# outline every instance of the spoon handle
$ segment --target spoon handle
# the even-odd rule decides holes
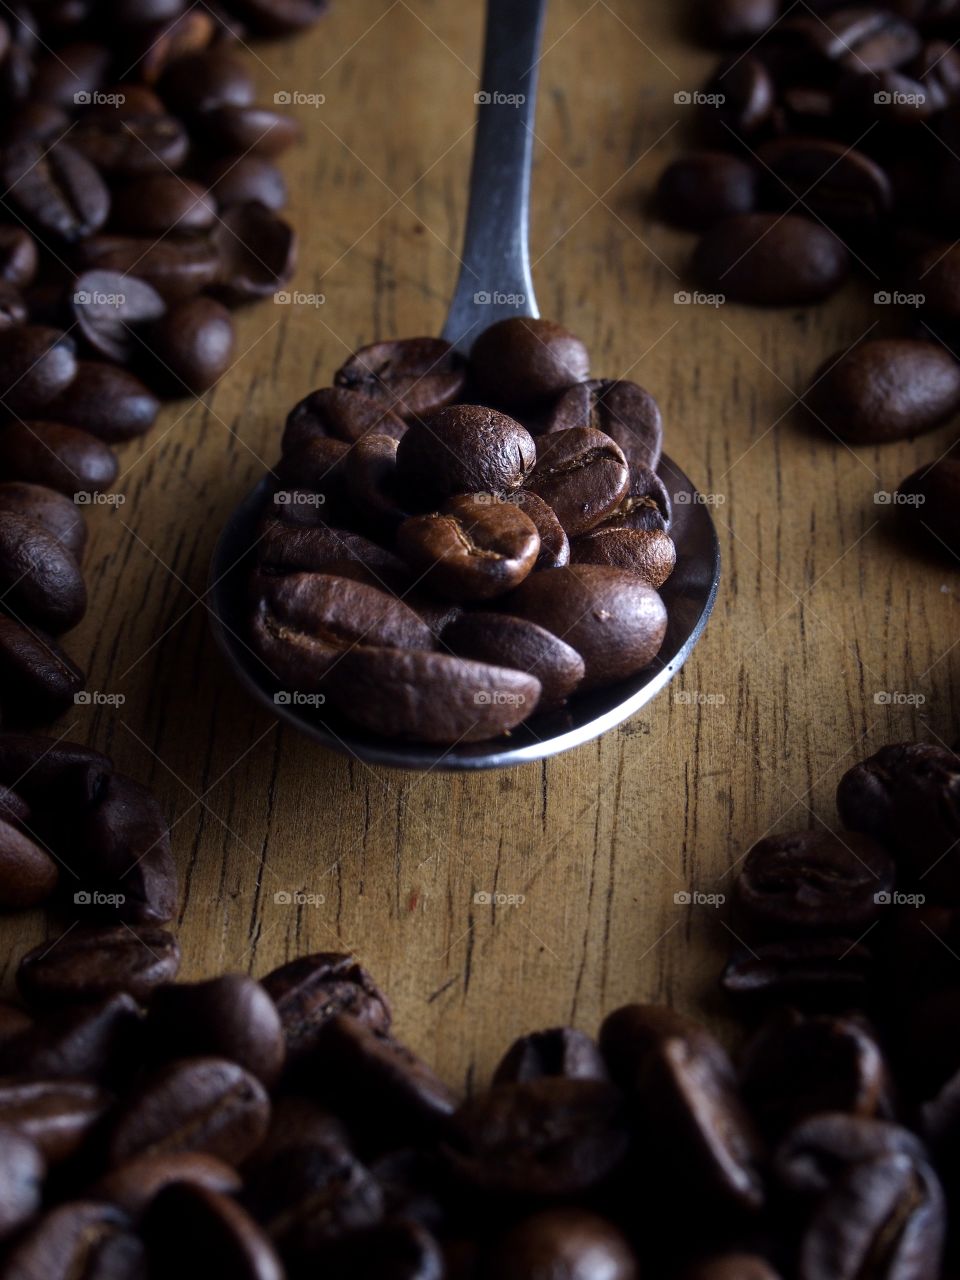
[[[461,269],[443,336],[465,354],[477,336],[493,323],[511,315],[539,316],[531,278],[528,237],[530,180],[539,57],[546,0],[488,0],[482,81],[477,100],[477,123]]]

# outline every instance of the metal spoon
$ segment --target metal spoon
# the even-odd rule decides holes
[[[574,697],[567,709],[533,719],[506,738],[447,747],[390,740],[361,732],[326,707],[312,708],[276,702],[277,682],[246,642],[246,580],[248,551],[256,543],[256,523],[272,487],[268,476],[236,507],[214,550],[208,595],[214,637],[243,686],[274,715],[326,746],[371,763],[416,769],[480,770],[534,761],[579,746],[630,718],[675,676],[699,639],[715,602],[720,570],[718,538],[709,511],[685,474],[665,454],[658,470],[675,502],[671,533],[677,548],[677,568],[660,592],[670,613],[667,635],[658,659],[645,671],[620,684]],[[529,196],[538,60],[546,0],[488,0],[484,63],[462,265],[443,336],[465,354],[481,331],[506,316],[539,316],[530,271],[528,242]]]

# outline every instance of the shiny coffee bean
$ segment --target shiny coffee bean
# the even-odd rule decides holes
[[[275,520],[265,520],[259,531],[261,535],[256,547],[259,564],[270,571],[286,573],[301,571],[324,573],[334,561],[356,560],[383,578],[384,571],[405,573],[405,566],[400,558],[362,535],[322,524],[312,527],[297,527]]]
[[[237,305],[271,296],[289,280],[295,267],[297,250],[297,234],[290,225],[271,211],[257,204],[233,206],[224,210],[212,234],[212,240],[221,259],[216,289],[228,305]]]
[[[78,369],[72,340],[66,333],[40,326],[29,325],[0,331],[0,403],[8,412],[21,416],[30,416],[46,404],[72,381]]]
[[[287,418],[281,447],[285,455],[310,440],[318,438],[333,437],[351,443],[370,433],[380,433],[399,440],[407,428],[403,420],[384,407],[380,401],[358,392],[339,387],[330,387],[312,392],[295,406]]]
[[[11,618],[0,616],[0,708],[7,723],[22,726],[41,723],[59,716],[74,704],[75,697],[84,687],[85,675],[50,635],[35,627],[29,627]]]
[[[886,172],[875,162],[858,150],[827,139],[808,139],[787,137],[768,141],[758,148],[757,155],[764,168],[764,180],[773,205],[790,208],[799,200],[801,208],[832,225],[857,228],[877,222],[886,217],[893,206],[894,192]]]
[[[589,378],[589,354],[583,342],[572,333],[552,321],[527,317],[517,317],[500,321],[486,329],[474,343],[470,355],[470,368],[481,394],[491,402],[519,409],[531,408],[573,385]]]
[[[629,468],[620,447],[604,433],[587,427],[551,432],[536,438],[537,465],[525,484],[551,506],[568,535],[573,538],[591,528],[616,508],[628,491],[630,477]]]
[[[142,1228],[152,1265],[167,1273],[198,1280],[218,1271],[239,1280],[284,1280],[285,1270],[267,1235],[247,1212],[230,1196],[196,1183],[172,1183],[157,1194],[145,1213]],[[188,1258],[184,1259],[182,1239],[185,1234],[190,1242]]]
[[[607,1072],[602,1055],[593,1039],[583,1032],[567,1026],[528,1034],[515,1041],[501,1060],[493,1076],[493,1084],[528,1081],[548,1076],[558,1076],[568,1078],[606,1080]]]
[[[216,155],[233,153],[273,158],[285,151],[296,142],[300,135],[299,123],[292,117],[264,107],[226,104],[205,110],[197,116],[194,123],[200,144]]]
[[[701,151],[682,156],[672,162],[660,175],[657,191],[659,209],[666,220],[676,226],[693,230],[705,230],[725,218],[736,215],[753,213],[757,206],[760,181],[758,170],[745,159],[720,151]]]
[[[838,358],[832,357],[815,375],[804,401],[816,421],[840,439],[855,443],[879,443],[906,438],[935,427],[960,406],[960,368],[944,348],[933,342],[900,338],[865,340]]]
[[[0,1127],[11,1129],[33,1141],[49,1164],[56,1164],[72,1156],[83,1146],[107,1113],[113,1101],[111,1096],[92,1083],[72,1080],[42,1081],[25,1081],[14,1079],[0,1079]]]
[[[874,6],[840,6],[835,12],[824,15],[805,13],[789,14],[781,29],[810,55],[858,74],[883,71],[903,65],[920,52],[922,43],[918,32],[911,24]]]
[[[17,288],[23,288],[32,283],[37,272],[38,258],[37,243],[27,230],[17,225],[0,224],[0,280]]]
[[[270,1125],[267,1135],[251,1160],[251,1167],[264,1167],[273,1161],[276,1156],[299,1147],[333,1144],[349,1148],[350,1140],[345,1125],[335,1114],[312,1099],[298,1094],[285,1092],[273,1096]],[[288,1074],[287,1080],[292,1083],[293,1077]]]
[[[333,502],[334,498],[343,499],[346,492],[345,481],[346,460],[350,447],[342,441],[323,436],[309,438],[285,452],[275,468],[277,479],[281,485],[325,495],[325,505]]]
[[[176,171],[184,163],[189,147],[189,138],[182,124],[172,117],[148,113],[121,116],[95,112],[82,115],[70,133],[70,143],[102,173],[111,177],[132,177]]]
[[[336,387],[359,392],[378,403],[381,407],[403,418],[423,417],[447,406],[461,394],[465,380],[465,366],[461,357],[443,339],[413,338],[376,343],[358,350],[336,371],[335,380]]]
[[[304,30],[315,22],[327,10],[327,0],[238,0],[236,7],[258,32],[270,36],[288,35]]]
[[[139,1218],[159,1193],[173,1183],[205,1188],[211,1191],[229,1195],[237,1194],[242,1188],[241,1178],[233,1168],[215,1157],[201,1153],[189,1152],[171,1155],[149,1155],[138,1157],[108,1172],[90,1188],[91,1198],[112,1204],[135,1220]]]
[[[551,506],[529,489],[521,489],[507,495],[507,500],[517,505],[533,523],[540,537],[540,551],[535,565],[536,569],[558,568],[569,563],[570,555],[570,543],[565,531]]]
[[[901,519],[904,525],[926,539],[935,550],[957,558],[960,554],[960,461],[947,457],[920,468],[898,486],[898,496],[904,504],[901,508]]]
[[[20,293],[12,286],[0,283],[0,330],[25,325],[29,319],[29,314],[26,302]]]
[[[59,878],[58,866],[48,853],[27,836],[0,818],[0,907],[6,910],[28,908],[38,905],[51,897],[56,888]]]
[[[79,622],[86,610],[86,591],[82,575],[75,559],[52,534],[36,522],[11,511],[0,511],[0,590],[3,605],[18,620],[25,623],[33,622],[56,634],[69,629]]]
[[[191,55],[179,58],[170,64],[159,83],[158,89],[167,105],[176,115],[189,117],[222,106],[246,107],[253,103],[257,86],[246,62],[229,50],[221,48],[213,48]]]
[[[12,788],[0,784],[0,818],[21,830],[27,830],[31,815],[31,809],[27,801]],[[9,1006],[4,1002],[0,1000],[0,1040],[4,1037],[5,1024],[4,1015],[14,1006]]]
[[[909,784],[911,776],[941,769],[947,776],[959,763],[954,753],[939,745],[922,743],[899,743],[885,746],[872,756],[856,764],[843,775],[837,788],[837,807],[844,826],[851,830],[864,833],[883,843],[891,837],[897,810],[898,791],[902,782]]]
[[[305,1059],[319,1043],[322,1032],[329,1020],[339,1014],[347,1015],[377,1030],[388,1030],[391,1022],[391,1011],[386,997],[378,988],[369,974],[350,956],[333,953],[318,953],[296,959],[266,975],[261,982],[279,1011],[284,1031],[288,1061],[292,1064]]]
[[[646,467],[655,470],[659,462],[662,449],[663,429],[661,413],[654,397],[642,387],[627,381],[592,380],[572,387],[559,398],[551,412],[546,431],[557,432],[574,428],[590,428],[606,435],[620,447],[632,472],[635,468]]]
[[[0,510],[10,511],[39,523],[61,543],[80,564],[87,541],[87,527],[81,511],[75,503],[56,491],[44,486],[15,481],[0,482]]]
[[[402,502],[398,484],[396,463],[398,439],[376,433],[363,436],[351,446],[345,460],[345,478],[348,494],[358,515],[371,530],[389,537],[409,514]]]
[[[783,942],[753,943],[734,950],[721,978],[722,989],[747,1012],[788,1004],[813,1012],[840,1011],[867,1006],[871,1000],[876,967],[872,952],[851,935],[805,936]]]
[[[108,189],[94,164],[72,145],[76,130],[71,130],[71,143],[59,142],[51,147],[36,141],[18,143],[4,153],[0,171],[7,199],[11,201],[30,225],[36,228],[41,235],[53,235],[72,244],[96,232],[106,223],[110,210],[110,197]]]
[[[131,61],[138,69],[140,77],[146,84],[155,85],[169,67],[183,57],[188,57],[209,47],[218,32],[212,4],[201,8],[186,6],[179,15],[159,24],[139,24],[131,30],[132,40]]]
[[[625,679],[649,666],[659,651],[666,634],[667,612],[658,594],[641,582],[634,574],[605,566],[573,565],[531,575],[503,603],[504,611],[539,624],[572,646],[585,661],[585,676],[581,688],[588,689]]]
[[[261,157],[250,155],[237,160],[231,157],[213,161],[203,172],[209,186],[209,193],[214,198],[221,213],[235,205],[258,203],[277,213],[288,203],[288,188],[282,172],[272,162]]]
[[[533,470],[537,455],[535,441],[521,425],[506,415],[481,406],[457,405],[440,410],[425,421],[414,421],[399,442],[397,457],[398,484],[430,503],[461,493],[508,494],[519,489],[528,479]]]
[[[640,530],[627,527],[604,526],[592,530],[575,539],[571,547],[571,564],[606,565],[630,571],[650,587],[658,590],[673,572],[676,562],[676,549],[671,537],[663,530]]]
[[[748,53],[731,59],[720,65],[704,87],[702,103],[699,109],[698,124],[705,141],[712,147],[723,148],[740,139],[751,139],[769,124],[775,105],[775,84],[768,69],[759,58]]]
[[[0,1130],[0,1240],[5,1240],[25,1226],[41,1209],[46,1163],[38,1147],[28,1138],[13,1130]]]
[[[84,745],[61,738],[57,739],[31,734],[5,732],[0,735],[0,783],[13,787],[37,810],[54,811],[64,816],[69,824],[95,804],[112,772],[112,764],[108,757]]]
[[[212,298],[200,296],[176,304],[151,328],[149,340],[152,354],[159,366],[159,374],[169,386],[173,394],[182,395],[187,392],[199,395],[214,386],[232,365],[236,347],[236,334],[232,318],[226,308]]]
[[[540,626],[524,619],[496,613],[472,612],[455,621],[442,632],[442,645],[457,655],[497,666],[508,666],[534,675],[542,683],[538,711],[550,711],[562,706],[578,687],[584,676],[584,661],[571,646]]]
[[[146,1258],[142,1243],[132,1231],[128,1219],[113,1206],[77,1200],[50,1210],[15,1248],[7,1262],[7,1274],[20,1280],[72,1280],[76,1277],[90,1277],[96,1280],[136,1280],[144,1274]]]
[[[24,955],[17,968],[17,985],[24,999],[35,1008],[92,1001],[124,991],[144,1003],[156,988],[174,980],[180,965],[180,948],[173,935],[157,927],[134,929],[125,925],[110,928],[80,927],[53,943],[46,941]]]
[[[841,241],[823,226],[795,214],[780,215],[759,213],[727,218],[709,230],[701,240],[694,254],[693,270],[699,284],[705,289],[734,301],[763,305],[788,306],[817,302],[838,290],[849,270],[849,254]]]
[[[724,45],[743,45],[751,43],[763,35],[780,17],[780,0],[700,0],[696,13],[698,28],[709,42]]]
[[[143,435],[155,425],[160,406],[159,400],[141,380],[125,369],[98,361],[79,361],[75,378],[68,388],[43,407],[43,417],[55,423],[85,431],[108,444],[117,443]]]
[[[122,364],[142,356],[144,351],[143,328],[164,315],[167,306],[158,292],[147,282],[125,272],[101,270],[93,270],[82,273],[75,279],[71,295],[71,310],[84,337],[95,353]]]
[[[564,1208],[545,1211],[525,1219],[511,1229],[495,1248],[485,1275],[503,1280],[547,1280],[560,1275],[572,1280],[594,1280],[601,1276],[606,1280],[636,1280],[639,1274],[637,1260],[625,1236],[610,1222],[591,1212],[575,1208]]]
[[[132,274],[148,283],[169,304],[192,296],[217,282],[221,268],[219,252],[209,236],[151,238],[116,235],[100,235],[89,238],[80,248],[81,265],[87,269]]]
[[[139,1007],[128,994],[118,993],[85,1005],[67,1006],[44,1015],[28,1030],[0,1048],[0,1069],[4,1074],[36,1079],[52,1080],[88,1079],[108,1086],[128,1077],[140,1056],[142,1027]]]
[[[146,176],[122,188],[114,197],[112,212],[112,225],[119,231],[137,235],[200,232],[211,228],[216,220],[217,208],[214,198],[201,186],[176,175],[163,173]]]
[[[72,498],[79,492],[87,494],[109,490],[116,479],[119,468],[118,460],[110,448],[87,432],[52,422],[20,422],[14,421],[0,428],[0,466],[7,478],[33,484],[44,485]]]

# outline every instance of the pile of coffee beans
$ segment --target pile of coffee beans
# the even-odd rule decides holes
[[[353,723],[380,734],[443,744],[485,740],[510,731],[536,713],[555,712],[575,693],[622,681],[648,667],[662,646],[668,615],[658,591],[675,567],[670,498],[656,471],[661,455],[662,419],[654,397],[633,382],[590,380],[588,351],[576,336],[550,321],[512,317],[484,331],[465,362],[443,340],[423,338],[381,342],[357,351],[336,374],[333,386],[312,392],[288,416],[275,481],[258,525],[249,581],[252,643],[279,695],[324,698]]]
[[[0,12],[0,543],[0,591],[7,617],[0,621],[0,709],[6,719],[42,722],[59,714],[83,686],[83,675],[51,637],[76,624],[84,609],[79,565],[86,533],[80,507],[101,502],[119,474],[113,446],[150,430],[163,397],[201,394],[220,378],[235,357],[234,327],[228,307],[271,295],[288,279],[294,264],[295,234],[279,213],[286,200],[285,183],[273,159],[297,137],[295,122],[281,112],[255,104],[255,84],[239,44],[250,34],[282,34],[306,27],[325,7],[316,0],[241,0],[230,6],[189,5],[186,0],[116,3],[110,0],[6,4]]]
[[[788,306],[815,302],[835,292],[855,268],[867,283],[885,331],[893,320],[900,332],[870,337],[831,357],[814,373],[804,403],[811,421],[827,434],[852,444],[881,443],[911,437],[940,425],[960,408],[960,254],[954,236],[960,201],[960,7],[951,0],[896,0],[883,4],[793,4],[781,0],[698,0],[698,34],[730,51],[703,89],[697,108],[702,148],[673,162],[660,177],[659,210],[669,222],[702,234],[691,263],[695,284],[713,294],[748,304]],[[942,503],[941,494],[957,491],[953,462],[910,478],[905,488],[929,487],[929,533],[957,553],[956,504]],[[911,521],[926,520],[915,502],[906,504]],[[934,515],[938,503],[950,509]]]

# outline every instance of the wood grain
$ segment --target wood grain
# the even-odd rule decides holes
[[[790,410],[818,362],[888,316],[872,304],[869,277],[820,309],[775,313],[675,304],[693,241],[658,224],[648,204],[657,173],[689,134],[690,110],[673,97],[700,84],[712,58],[687,42],[680,7],[647,0],[554,0],[549,18],[537,126],[533,243],[540,308],[586,337],[598,374],[636,378],[662,401],[671,453],[715,503],[725,567],[715,618],[679,681],[620,731],[544,765],[475,777],[398,774],[324,752],[277,725],[247,700],[217,660],[202,599],[211,547],[229,510],[275,456],[284,415],[297,398],[328,380],[351,347],[379,337],[439,332],[457,269],[481,42],[482,5],[425,0],[336,2],[329,18],[299,43],[259,47],[258,79],[268,101],[278,90],[325,94],[323,107],[298,107],[307,142],[287,163],[302,245],[297,290],[324,295],[323,305],[263,305],[241,315],[238,365],[204,402],[172,406],[149,439],[122,451],[124,506],[95,512],[88,562],[91,611],[68,645],[90,661],[90,688],[125,696],[122,708],[80,708],[57,727],[112,753],[121,767],[155,787],[171,815],[184,886],[179,924],[187,978],[225,968],[259,972],[308,949],[354,949],[394,996],[398,1030],[457,1085],[484,1079],[509,1039],[532,1026],[571,1022],[592,1030],[604,1012],[631,998],[665,999],[724,1024],[714,982],[730,937],[715,908],[678,905],[676,893],[729,893],[731,866],[765,832],[834,822],[833,788],[842,769],[886,740],[915,736],[952,740],[957,726],[959,588],[954,570],[901,551],[874,496],[953,443],[955,426],[905,445],[852,451],[802,426]],[[39,914],[4,921],[2,953],[7,984],[19,953],[57,927]],[[478,891],[523,895],[523,904],[496,909],[473,902]],[[274,895],[293,889],[324,897],[321,906],[281,906]],[[877,705],[874,694],[888,690],[923,696],[923,705]]]

